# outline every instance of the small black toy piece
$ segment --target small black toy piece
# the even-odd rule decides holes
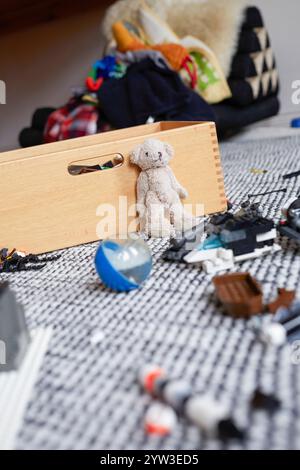
[[[279,193],[285,193],[287,192],[287,188],[279,188],[281,189],[272,190],[261,193],[253,194],[248,194],[248,199],[251,199],[260,196],[264,196]]]
[[[286,180],[296,177],[300,176],[300,171],[294,171],[296,172],[289,173],[284,175],[283,178],[285,180]]]
[[[267,411],[272,413],[276,411],[280,408],[281,404],[280,400],[275,397],[275,396],[271,394],[267,394],[263,393],[260,389],[256,389],[254,393],[251,402],[251,406],[255,409],[259,409]]]
[[[10,273],[23,271],[40,270],[45,267],[46,263],[50,262],[55,261],[60,258],[60,255],[52,256],[43,256],[41,257],[37,255],[18,253],[15,249],[9,252],[7,248],[0,249],[0,273]]]
[[[18,369],[27,351],[30,342],[30,338],[26,323],[24,312],[22,306],[16,302],[14,293],[10,290],[7,282],[0,284],[0,373]]]
[[[200,223],[200,224],[194,227],[190,230],[184,233],[183,237],[179,239],[175,238],[171,240],[170,247],[163,253],[162,258],[164,261],[175,262],[183,262],[184,257],[191,251],[201,243],[204,231],[204,223]]]

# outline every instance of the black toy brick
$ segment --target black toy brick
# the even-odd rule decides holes
[[[184,262],[183,259],[185,256],[197,246],[200,245],[204,231],[204,223],[200,223],[200,224],[185,232],[182,238],[178,239],[175,238],[171,240],[169,248],[163,253],[162,258],[164,261],[175,262]]]
[[[259,409],[267,411],[271,413],[276,411],[280,408],[281,404],[280,400],[275,396],[271,394],[267,394],[263,393],[260,389],[255,390],[255,391],[251,401],[251,404],[254,409]]]
[[[220,234],[220,238],[226,249],[231,249],[236,257],[238,256],[253,252],[255,249],[273,245],[275,240],[272,231],[275,226],[273,221],[262,217],[257,212],[256,206],[252,211],[246,213],[243,211],[237,215],[231,215],[225,219],[225,223],[220,223],[221,219],[212,219],[210,223],[213,225],[217,220],[217,225],[210,231]],[[267,235],[270,234],[270,238],[264,237],[261,242],[258,235]]]

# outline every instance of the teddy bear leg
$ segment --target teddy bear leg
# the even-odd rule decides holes
[[[148,221],[149,225],[149,229],[152,238],[168,238],[174,236],[175,232],[170,222],[165,214],[165,210],[164,206],[160,205],[152,205],[150,209],[150,216]]]
[[[144,216],[139,215],[139,231],[148,235],[147,230],[147,222],[148,216],[147,218],[147,213],[146,213],[142,215]]]
[[[184,209],[183,213],[184,215],[184,219],[183,230],[184,232],[191,229],[199,224],[199,220],[191,214],[187,212]]]
[[[197,221],[195,217],[192,216],[192,215],[185,211],[181,203],[177,203],[172,205],[170,209],[171,219],[171,223],[172,223],[174,227],[176,232],[184,233],[185,232],[193,227],[197,225]]]
[[[147,233],[153,238],[166,238],[174,236],[174,230],[169,220],[166,216],[166,210],[154,192],[149,192],[147,196],[146,207],[147,218],[146,229]]]

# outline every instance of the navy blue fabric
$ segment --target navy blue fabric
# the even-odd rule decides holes
[[[277,114],[279,112],[280,104],[276,95],[265,99],[262,101],[253,103],[253,104],[243,108],[239,108],[226,102],[219,104],[213,106],[216,117],[216,123],[219,134],[222,135],[224,132],[236,130],[253,123],[270,117]]]
[[[205,120],[214,121],[215,117],[212,108],[197,94],[185,86],[178,74],[168,68],[164,69],[157,67],[151,59],[146,59],[133,65],[128,70],[126,75],[121,79],[113,79],[108,81],[103,84],[98,93],[101,108],[112,125],[117,128],[123,128],[146,123],[150,116],[157,120],[176,120],[198,121]]]

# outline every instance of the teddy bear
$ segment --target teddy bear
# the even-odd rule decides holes
[[[142,144],[136,147],[131,154],[130,159],[132,163],[140,167],[141,171],[138,178],[137,185],[137,210],[139,215],[140,227],[140,231],[153,238],[166,237],[175,237],[177,232],[182,232],[191,228],[197,224],[196,219],[190,214],[184,210],[181,200],[187,198],[188,194],[186,189],[180,185],[168,163],[174,155],[174,150],[172,146],[157,139],[149,138]]]

